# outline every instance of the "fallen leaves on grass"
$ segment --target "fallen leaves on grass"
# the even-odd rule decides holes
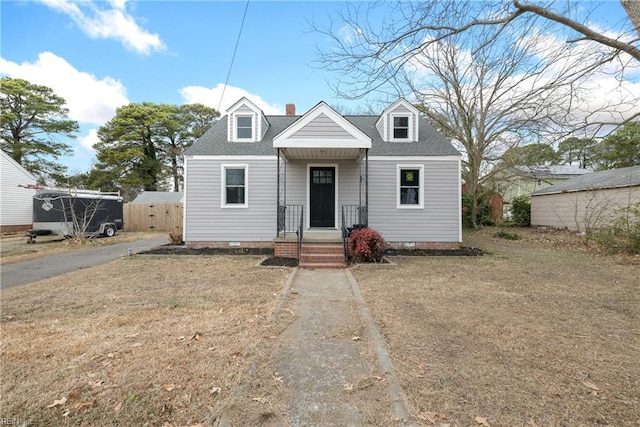
[[[490,425],[487,420],[487,418],[478,416],[474,418],[477,423],[486,427],[490,427]]]
[[[221,388],[219,387],[214,387],[210,390],[210,394],[215,395],[219,395],[221,392]]]
[[[95,401],[93,399],[92,401],[84,402],[80,402],[74,405],[72,409],[79,410],[93,406],[95,403]]]
[[[201,333],[197,332],[191,337],[191,340],[194,340],[199,341],[200,340],[202,336]]]
[[[162,385],[162,389],[169,392],[179,387],[172,383],[166,383]]]
[[[58,400],[53,400],[55,401],[51,404],[46,407],[48,408],[53,408],[55,407],[64,405],[67,401],[67,399],[68,398],[64,397]]]
[[[592,382],[588,380],[585,380],[581,383],[587,387],[592,390],[598,392],[596,391],[600,391],[599,387],[597,387],[597,385]]]
[[[252,400],[261,404],[265,404],[269,402],[269,400],[265,398],[261,397],[254,397],[256,398],[252,398]]]
[[[438,421],[444,421],[448,420],[448,416],[447,415],[443,413],[427,412],[420,412],[417,416],[417,418],[421,420],[430,422],[430,423],[435,425]],[[440,423],[440,426],[447,425],[449,424]]]

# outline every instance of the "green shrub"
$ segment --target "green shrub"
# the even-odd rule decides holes
[[[531,202],[529,196],[520,196],[513,199],[511,207],[511,220],[515,226],[524,227],[529,227],[531,224]]]
[[[484,198],[481,197],[478,202],[478,211],[475,223],[478,226],[490,226],[494,224],[491,218],[491,209],[490,202]],[[472,194],[464,193],[461,200],[462,206],[462,218],[463,228],[470,229],[475,227],[471,212],[473,200]]]
[[[497,232],[493,235],[494,237],[503,239],[512,240],[518,240],[522,238],[519,234],[515,233],[507,232],[502,230],[498,232]]]
[[[353,231],[349,237],[349,250],[356,260],[360,262],[380,262],[382,259],[383,253],[385,246],[385,242],[382,236],[376,231],[370,228],[361,228]]]

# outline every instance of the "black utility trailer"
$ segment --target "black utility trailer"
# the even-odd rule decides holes
[[[33,198],[33,224],[29,236],[31,244],[37,236],[54,234],[66,237],[82,236],[95,237],[100,236],[111,237],[115,235],[117,230],[122,230],[124,225],[123,216],[123,200],[118,193],[73,189],[68,190],[60,189],[37,188],[37,191]]]

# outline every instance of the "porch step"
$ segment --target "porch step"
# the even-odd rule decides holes
[[[324,268],[335,269],[345,268],[346,266],[344,258],[343,246],[339,243],[303,243],[299,264],[299,268],[312,269]]]

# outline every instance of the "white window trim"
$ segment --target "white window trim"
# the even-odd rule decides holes
[[[226,209],[241,209],[248,208],[249,200],[249,170],[248,164],[221,164],[221,208]],[[235,203],[227,204],[226,199],[226,169],[244,169],[245,173],[245,186],[245,195],[243,204],[237,204]]]
[[[414,115],[410,113],[391,113],[390,115],[389,124],[390,128],[389,133],[389,140],[392,142],[412,142],[415,140],[413,135],[414,127]],[[394,138],[394,117],[408,117],[408,129],[407,138]]]
[[[424,209],[424,164],[398,164],[397,167],[397,171],[396,175],[397,179],[396,184],[396,193],[397,209]],[[415,205],[411,205],[401,204],[400,190],[401,184],[401,171],[404,169],[418,169],[420,174],[419,181],[419,204]]]
[[[234,120],[234,130],[235,138],[236,142],[254,142],[256,139],[255,134],[256,130],[255,127],[256,127],[254,122],[256,118],[254,114],[236,114]],[[251,118],[251,137],[247,138],[240,138],[238,134],[238,118]]]

